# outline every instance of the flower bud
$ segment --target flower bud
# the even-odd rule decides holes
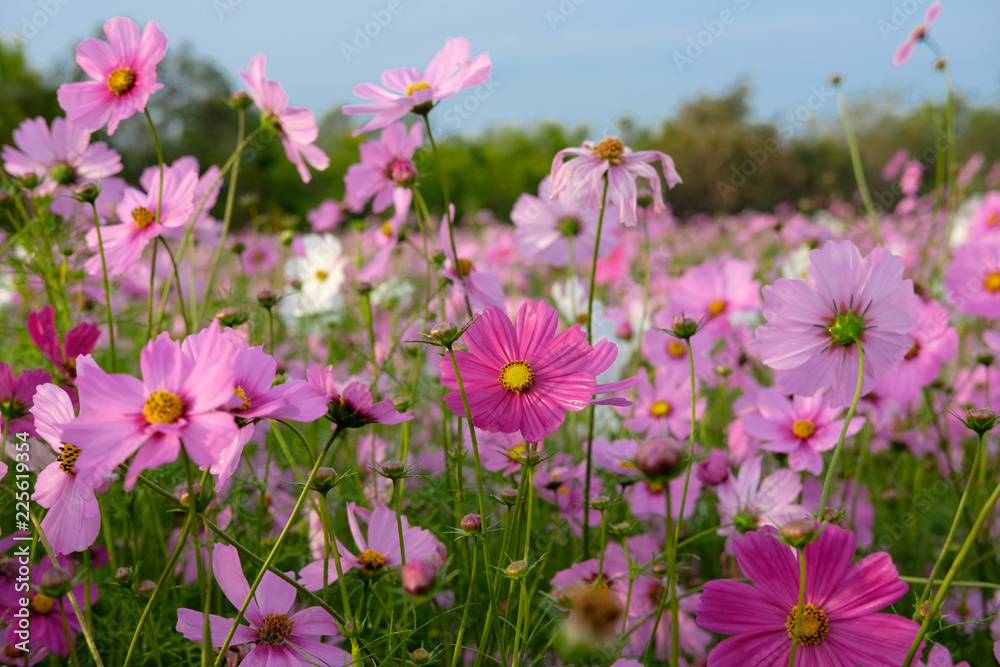
[[[39,580],[39,584],[42,592],[53,597],[59,597],[68,590],[72,581],[72,573],[67,569],[60,567],[53,567],[42,574]]]
[[[519,560],[511,563],[505,568],[505,572],[511,579],[519,579],[526,576],[529,567],[527,562],[523,560]]]
[[[946,59],[939,59],[934,62],[933,66],[935,70],[939,71],[943,71],[946,67]]]
[[[362,295],[366,295],[370,294],[373,288],[372,284],[368,282],[362,281],[356,281],[353,285],[355,291]]]
[[[451,322],[441,322],[434,325],[430,331],[430,336],[439,343],[446,346],[454,342],[457,338],[459,333],[457,325]]]
[[[839,86],[842,81],[842,76],[839,74],[834,74],[829,77],[829,81],[831,85],[835,86]]]
[[[220,310],[216,313],[215,318],[219,321],[222,326],[234,328],[247,322],[249,318],[247,314],[236,309],[227,307]]]
[[[816,536],[816,523],[810,520],[794,519],[783,524],[780,531],[782,539],[788,544],[796,548],[802,548],[812,542]]]
[[[85,204],[90,204],[96,201],[101,192],[100,187],[94,183],[85,183],[75,190],[73,197],[78,201]]]
[[[270,310],[272,308],[277,304],[280,298],[278,294],[273,290],[269,288],[263,288],[258,292],[256,297],[259,304],[266,309]]]
[[[150,580],[145,580],[139,584],[137,588],[137,592],[141,595],[146,596],[151,595],[156,589],[156,583]]]
[[[822,514],[822,521],[835,525],[839,525],[844,517],[845,513],[838,509],[833,507],[827,507]]]
[[[694,320],[681,314],[676,314],[672,319],[671,325],[672,333],[677,337],[683,339],[688,339],[698,332],[698,323]]]
[[[237,110],[246,110],[252,104],[252,100],[245,91],[240,90],[231,94],[228,102],[230,106]]]
[[[461,521],[460,526],[463,531],[468,534],[471,533],[479,533],[482,529],[482,519],[479,514],[469,513]]]
[[[398,186],[405,187],[410,185],[416,180],[417,172],[415,165],[410,159],[400,158],[391,163],[390,168],[390,177]]]
[[[592,499],[590,503],[591,508],[595,509],[602,512],[606,510],[611,506],[612,502],[608,496],[604,495],[600,495]]]
[[[425,560],[419,559],[414,560],[409,560],[402,571],[402,586],[405,591],[412,595],[421,595],[430,590],[434,583],[436,578],[437,570],[432,564]]]
[[[517,489],[511,488],[505,488],[500,491],[499,498],[502,503],[510,507],[514,506],[517,503],[518,493]]]
[[[636,467],[649,478],[655,480],[669,479],[677,472],[681,459],[681,455],[678,449],[672,441],[665,439],[654,439],[645,442],[638,448],[635,459]]]
[[[317,471],[312,483],[311,488],[325,496],[336,486],[339,480],[335,469],[330,467],[319,467]]]
[[[416,664],[424,664],[430,659],[430,655],[428,651],[421,647],[420,648],[414,649],[411,653],[411,660]]]
[[[406,476],[406,467],[403,462],[396,460],[386,460],[379,465],[377,472],[385,478],[395,480]]]
[[[708,486],[712,486],[720,484],[728,479],[730,472],[730,462],[725,452],[720,449],[713,449],[702,462],[698,464],[697,473],[698,479],[704,484]]]
[[[990,408],[973,408],[967,410],[967,416],[964,420],[956,414],[952,413],[970,429],[976,433],[981,437],[991,430],[1000,420]]]
[[[131,568],[122,566],[118,568],[114,574],[114,578],[119,581],[125,582],[132,576],[133,572]]]

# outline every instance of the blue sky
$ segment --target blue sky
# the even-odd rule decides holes
[[[363,81],[376,81],[384,68],[426,65],[448,37],[466,36],[475,54],[487,50],[494,61],[493,86],[476,97],[468,91],[441,106],[438,123],[445,131],[474,132],[491,125],[533,123],[543,119],[590,124],[595,135],[606,133],[622,113],[649,124],[671,115],[685,101],[703,93],[719,93],[744,80],[753,84],[753,112],[757,118],[774,120],[794,111],[835,72],[842,74],[848,97],[894,97],[904,105],[942,97],[943,81],[931,68],[933,56],[922,46],[907,65],[895,68],[890,61],[896,46],[922,17],[931,0],[843,0],[835,3],[750,0],[700,0],[694,3],[663,0],[264,0],[175,0],[168,2],[125,0],[3,0],[0,35],[21,34],[32,62],[42,66],[72,58],[72,46],[111,16],[128,15],[141,25],[155,18],[173,46],[189,41],[197,53],[212,59],[237,82],[235,72],[261,51],[268,55],[268,76],[282,81],[293,105],[305,105],[319,113],[335,105],[356,101],[350,88]],[[996,103],[1000,94],[1000,4],[994,0],[948,1],[931,34],[948,55],[957,90],[979,103]],[[836,114],[836,102],[827,98],[815,112],[820,118]]]

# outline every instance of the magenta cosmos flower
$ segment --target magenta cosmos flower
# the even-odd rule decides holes
[[[8,442],[12,442],[14,434],[26,432],[33,436],[36,435],[33,419],[29,411],[33,404],[33,398],[39,385],[52,382],[50,374],[42,370],[26,370],[16,376],[5,362],[0,362],[0,424],[4,433],[8,434]]]
[[[644,151],[634,152],[616,137],[607,137],[600,142],[584,141],[581,148],[567,148],[557,153],[552,164],[552,197],[556,197],[565,189],[569,189],[576,198],[592,208],[600,208],[604,185],[604,177],[607,177],[607,203],[618,205],[620,222],[630,227],[637,225],[637,178],[647,179],[652,189],[653,210],[657,214],[664,214],[666,210],[659,173],[649,163],[660,160],[668,188],[672,188],[682,182],[671,157],[659,151]],[[570,160],[563,162],[567,156],[573,156]]]
[[[757,395],[758,414],[744,416],[743,423],[747,433],[763,442],[762,449],[787,454],[789,468],[794,471],[807,471],[814,475],[821,475],[823,468],[822,452],[832,449],[836,444],[845,419],[836,419],[842,408],[830,408],[827,398],[821,394],[810,397],[794,396],[790,401],[774,388],[764,388]],[[846,434],[851,437],[862,428],[865,420],[853,419]]]
[[[4,167],[10,174],[20,177],[34,175],[43,181],[33,192],[39,196],[52,194],[60,187],[73,188],[89,182],[96,182],[122,171],[121,156],[102,142],[90,143],[91,133],[82,127],[63,118],[54,118],[50,130],[43,117],[27,119],[12,133],[16,148],[5,145],[2,152]]]
[[[599,210],[583,206],[567,190],[552,198],[551,177],[547,176],[539,184],[537,197],[527,193],[522,194],[515,203],[510,215],[515,227],[515,241],[525,258],[555,266],[564,266],[571,262],[570,245],[572,243],[574,262],[591,258],[596,239]],[[597,259],[603,259],[619,244],[613,235],[602,235]],[[605,215],[605,222],[614,225],[618,220],[618,209],[609,209]]]
[[[903,280],[903,261],[880,245],[863,258],[851,241],[828,242],[820,249],[811,251],[807,280],[779,279],[771,286],[763,287],[763,315],[768,322],[758,328],[752,347],[764,363],[776,371],[774,384],[785,393],[808,396],[829,388],[830,407],[840,407],[851,403],[858,378],[858,344],[864,349],[864,373],[862,395],[871,390],[874,379],[884,376],[898,364],[914,343],[909,334],[914,322],[917,303],[911,280]]]
[[[126,375],[106,373],[87,357],[81,357],[78,367],[77,386],[80,392],[81,416],[62,430],[62,441],[72,443],[87,456],[78,460],[77,467],[85,474],[93,473],[103,475],[137,452],[125,478],[125,490],[130,490],[143,470],[172,462],[179,456],[181,445],[198,467],[209,467],[219,461],[223,450],[232,443],[238,431],[233,416],[224,410],[232,398],[235,385],[234,359],[238,348],[230,337],[223,334],[217,320],[197,336],[201,338],[197,356],[188,355],[165,333],[147,344],[140,357],[143,380]]]
[[[445,47],[434,57],[425,70],[417,68],[400,68],[383,71],[381,78],[382,87],[370,82],[359,84],[352,91],[355,96],[372,101],[367,103],[345,105],[342,110],[346,115],[377,114],[365,126],[353,132],[351,136],[357,136],[367,131],[384,128],[412,111],[423,114],[428,113],[436,102],[453,96],[462,90],[481,84],[490,76],[492,64],[488,53],[484,52],[469,60],[471,46],[466,38],[451,38],[446,40]]]
[[[952,261],[945,270],[945,283],[950,299],[958,311],[962,313],[990,318],[1000,317],[1000,237],[993,236],[969,242],[957,248]]]
[[[108,276],[116,276],[126,272],[138,262],[142,252],[154,238],[168,230],[186,225],[194,213],[194,197],[198,179],[197,171],[191,171],[167,165],[163,171],[162,200],[160,196],[160,180],[159,169],[155,172],[146,191],[133,188],[128,188],[115,210],[121,224],[102,226],[101,233]],[[96,229],[91,229],[87,235],[88,247],[96,253],[85,262],[85,267],[90,275],[101,275],[102,269]],[[156,214],[159,203],[159,219]]]
[[[130,18],[118,17],[107,21],[103,26],[108,42],[93,38],[84,39],[76,48],[76,62],[93,81],[62,84],[57,91],[59,104],[64,109],[68,120],[79,124],[87,130],[97,131],[107,124],[109,136],[114,134],[119,122],[145,110],[149,97],[163,86],[157,79],[156,67],[166,54],[167,40],[155,21],[147,23],[141,34],[137,26]]]
[[[581,411],[590,404],[594,394],[618,390],[635,384],[635,378],[610,385],[597,385],[596,378],[615,358],[606,359],[607,340],[599,342],[596,350],[587,343],[586,335],[577,324],[558,334],[559,318],[557,310],[541,301],[527,301],[519,308],[514,322],[498,307],[490,307],[467,329],[462,339],[469,350],[454,353],[468,398],[474,426],[492,432],[521,432],[527,442],[536,443],[555,432],[564,420],[566,411]],[[444,396],[449,408],[458,415],[466,415],[449,352],[439,364],[443,385],[453,390]]]
[[[416,180],[417,172],[412,159],[415,152],[422,144],[422,127],[416,123],[408,131],[403,123],[393,123],[384,129],[380,139],[366,142],[359,147],[361,162],[350,165],[344,178],[346,188],[344,201],[352,211],[361,211],[369,200],[373,198],[372,209],[376,214],[384,211],[393,201],[395,189],[408,187]]]
[[[288,96],[279,83],[265,78],[266,58],[265,54],[259,54],[250,61],[247,72],[239,71],[239,75],[247,85],[248,93],[263,115],[262,121],[273,123],[279,133],[287,157],[296,167],[303,182],[310,183],[311,175],[306,163],[321,172],[329,166],[329,157],[318,147],[313,144],[318,139],[318,130],[313,113],[304,107],[287,107]]]
[[[32,310],[28,318],[28,329],[31,339],[47,359],[69,379],[76,378],[76,356],[90,354],[95,347],[100,334],[98,327],[92,323],[82,323],[69,330],[65,337],[65,344],[60,340],[59,333],[55,325],[55,310],[47,303],[40,311]]]
[[[293,614],[290,613],[296,598],[296,589],[273,573],[266,572],[244,615],[250,625],[238,625],[231,645],[253,644],[253,647],[240,664],[244,667],[305,667],[315,665],[338,667],[351,664],[350,654],[335,646],[318,641],[321,636],[339,636],[336,622],[328,612],[319,607],[304,608]],[[216,544],[212,555],[215,578],[226,597],[235,607],[241,608],[249,592],[249,584],[244,574],[237,550],[233,546]],[[203,612],[183,608],[178,610],[177,630],[186,638],[199,643],[203,642]],[[234,623],[231,619],[210,614],[210,629],[212,645],[217,648],[223,645]]]
[[[855,549],[855,535],[839,526],[826,524],[815,542],[805,547],[806,569],[805,607],[802,611],[800,641],[794,665],[801,667],[824,665],[863,665],[867,667],[899,667],[919,627],[902,616],[875,613],[903,597],[909,591],[886,552],[871,554],[852,566]],[[735,635],[719,643],[709,654],[707,667],[744,667],[748,664],[771,667],[784,667],[789,660],[800,582],[797,552],[780,541],[775,527],[765,527],[734,542],[738,564],[754,585],[731,580],[714,580],[705,584],[696,616],[699,626],[715,632]]]
[[[930,5],[926,11],[923,23],[916,25],[911,32],[905,41],[898,46],[893,58],[893,64],[897,66],[905,64],[909,59],[916,44],[925,38],[926,32],[936,20],[942,9],[942,2],[935,1]]]
[[[958,348],[958,334],[956,329],[949,325],[949,316],[947,310],[938,302],[932,300],[919,304],[915,323],[909,334],[915,342],[899,365],[887,375],[876,382],[874,390],[877,395],[887,395],[902,403],[917,399],[921,394],[922,388],[928,386],[936,379],[943,364],[953,358]]]
[[[307,371],[307,382],[327,400],[326,417],[341,428],[358,428],[371,423],[394,425],[413,419],[409,411],[399,412],[391,400],[385,400],[375,403],[370,390],[358,381],[348,381],[342,388],[338,388],[334,375],[334,367],[330,365],[324,368],[313,363]]]

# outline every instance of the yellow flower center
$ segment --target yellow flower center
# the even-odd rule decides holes
[[[987,275],[983,282],[983,285],[985,289],[991,292],[996,292],[1000,291],[1000,272],[994,271]]]
[[[132,211],[133,220],[137,228],[142,229],[152,224],[155,220],[155,213],[144,207],[140,207]]]
[[[616,137],[607,137],[592,148],[593,152],[599,159],[608,161],[614,164],[620,164],[624,162],[623,156],[625,147],[624,143]]]
[[[526,450],[525,444],[520,444],[515,446],[508,449],[507,456],[514,461],[519,461],[519,457],[520,453]]]
[[[64,443],[60,449],[60,453],[57,457],[60,469],[66,474],[70,476],[75,474],[74,464],[82,451],[77,447],[68,443]]]
[[[114,70],[108,77],[107,85],[113,94],[120,96],[130,91],[134,86],[136,79],[136,75],[134,71],[126,67]]]
[[[406,96],[412,96],[415,91],[428,89],[431,87],[430,84],[425,81],[421,80],[408,85],[405,91]]]
[[[813,422],[808,420],[798,420],[793,423],[792,430],[793,434],[797,437],[804,440],[813,435],[815,431],[815,426]]]
[[[910,360],[914,358],[919,352],[920,346],[916,341],[904,357],[905,360]]]
[[[8,658],[23,658],[26,654],[25,652],[15,647],[8,644],[4,646],[3,651],[3,655]]]
[[[321,282],[325,281],[329,276],[328,272],[321,270],[317,270],[315,274],[316,278]]]
[[[620,461],[619,464],[620,468],[624,469],[633,470],[637,470],[635,464],[630,461]]]
[[[471,261],[461,257],[458,261],[458,267],[460,272],[462,276],[468,276],[473,269],[473,265]]]
[[[678,341],[674,340],[667,344],[667,353],[672,357],[678,359],[684,357],[686,353],[686,346]]]
[[[387,562],[387,558],[382,554],[371,549],[369,549],[364,551],[359,555],[358,560],[366,572],[374,572],[382,568]]]
[[[825,612],[810,603],[805,605],[800,621],[799,630],[799,643],[804,646],[818,645],[829,632],[829,625]],[[798,608],[796,604],[786,618],[786,628],[789,639],[794,639],[795,619]]]
[[[392,226],[390,222],[387,221],[383,223],[381,230],[384,236],[391,239],[393,232]]]
[[[282,644],[291,633],[295,622],[291,621],[286,614],[272,614],[267,615],[264,619],[264,627],[261,631],[260,636],[261,640],[269,644],[276,646]]]
[[[672,407],[667,401],[655,401],[650,407],[650,415],[654,417],[664,417],[670,414]]]
[[[30,604],[30,610],[38,614],[48,614],[52,612],[54,608],[54,599],[42,593],[38,593],[32,597]]]
[[[234,391],[235,395],[244,401],[238,409],[241,410],[247,410],[250,406],[250,401],[246,394],[244,390],[241,386],[237,386]]]
[[[509,391],[521,394],[533,385],[534,372],[531,367],[526,361],[519,360],[509,362],[502,367],[499,380],[502,386]]]
[[[987,217],[987,224],[991,226],[995,226],[1000,220],[1000,213],[994,211],[990,213]]]
[[[143,410],[143,414],[149,424],[166,423],[173,423],[184,414],[184,405],[180,397],[173,393],[165,390],[154,391],[146,400]]]
[[[726,307],[726,302],[719,300],[714,300],[709,304],[708,311],[710,315],[714,316],[718,315],[724,311]]]

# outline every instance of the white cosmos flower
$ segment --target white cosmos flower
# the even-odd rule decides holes
[[[290,259],[285,266],[285,277],[291,283],[300,285],[299,289],[288,294],[279,304],[279,311],[285,318],[296,319],[313,315],[331,314],[341,309],[341,301],[340,292],[345,280],[344,268],[347,262],[342,253],[342,247],[338,239],[330,234],[306,234],[301,239],[303,254]]]

